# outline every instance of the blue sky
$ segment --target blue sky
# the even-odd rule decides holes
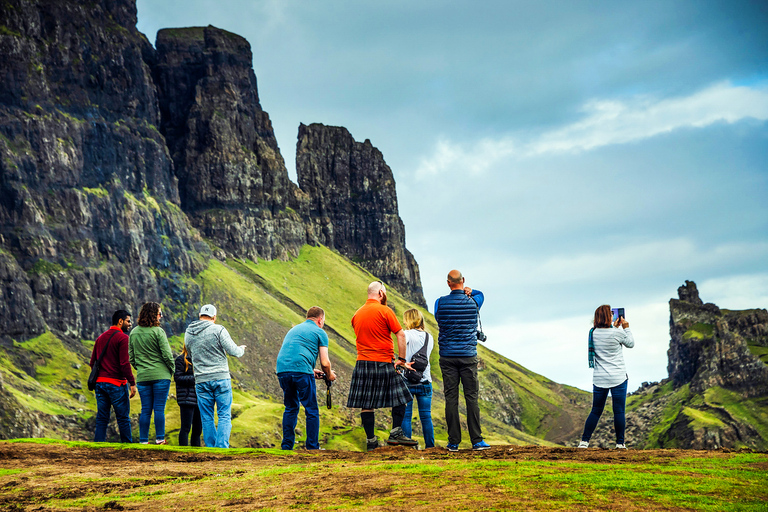
[[[138,1],[139,28],[153,43],[158,28],[212,25],[243,35],[252,45],[262,107],[269,113],[292,178],[298,123],[346,126],[357,140],[369,139],[381,150],[397,181],[400,212],[406,226],[408,247],[418,260],[428,304],[447,291],[444,278],[451,268],[461,269],[470,285],[487,294],[482,316],[490,348],[558,382],[591,390],[591,374],[586,363],[586,336],[594,309],[602,303],[625,307],[637,345],[625,353],[631,388],[666,377],[669,301],[686,279],[697,281],[703,299],[731,309],[768,307],[768,6],[766,2],[665,1],[591,2],[553,1],[397,1],[379,2],[274,0]]]

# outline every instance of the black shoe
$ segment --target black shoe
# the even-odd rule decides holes
[[[391,430],[390,435],[387,441],[387,444],[392,445],[418,446],[418,441],[412,439],[406,436],[401,426]]]
[[[379,444],[377,436],[375,436],[371,439],[367,439],[367,450],[365,450],[369,452],[378,448]]]

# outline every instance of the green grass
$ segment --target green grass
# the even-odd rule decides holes
[[[60,264],[42,259],[38,259],[33,265],[27,272],[31,275],[47,275],[57,273],[63,271],[63,268]]]
[[[704,397],[707,404],[712,407],[724,409],[727,413],[737,420],[749,426],[759,434],[761,440],[755,440],[755,444],[749,447],[764,450],[768,449],[768,408],[765,399],[750,399],[728,390],[718,387],[713,387],[706,390]]]
[[[687,330],[683,335],[683,339],[685,340],[693,338],[701,340],[712,336],[714,332],[714,328],[712,325],[701,323],[696,323]]]
[[[277,509],[300,508],[310,510],[425,508],[463,510],[485,509],[502,510],[566,510],[579,509],[620,510],[628,507],[634,510],[654,510],[753,511],[764,510],[768,495],[768,453],[718,453],[678,458],[661,452],[653,455],[630,451],[624,457],[605,462],[516,458],[500,459],[477,457],[462,459],[449,456],[433,458],[361,458],[331,459],[319,454],[309,458],[278,450],[232,449],[225,454],[232,460],[217,459],[182,464],[186,471],[198,472],[181,476],[146,473],[141,477],[126,478],[122,472],[113,476],[92,478],[75,474],[59,479],[57,492],[37,498],[35,505],[65,509],[89,507],[103,508],[108,501],[124,502],[152,509],[172,508],[219,509],[234,505],[229,500],[250,498],[244,505],[263,510],[265,503],[274,502]],[[222,454],[220,450],[182,447],[84,443],[37,440],[11,440],[78,447]],[[131,480],[141,487],[118,488],[106,493],[98,490],[110,482],[121,483]],[[66,498],[66,488],[82,489],[89,483],[99,485],[72,498]],[[0,497],[10,496],[17,488],[5,488],[0,480]],[[37,471],[50,469],[33,465],[25,471],[33,479]],[[0,470],[0,478],[14,475],[18,470]],[[335,484],[326,483],[326,476],[335,477]],[[142,462],[148,469],[159,463]]]
[[[648,448],[662,446],[661,442],[668,430],[683,408],[685,404],[691,395],[689,383],[674,392],[669,402],[662,413],[662,418],[652,429],[645,447]],[[672,446],[664,446],[672,448],[677,447],[672,439]]]
[[[688,407],[684,407],[682,412],[692,420],[688,425],[695,429],[710,427],[724,427],[725,425],[720,418],[708,412]]]
[[[82,190],[88,194],[103,198],[104,197],[108,197],[108,191],[104,188],[103,187],[91,188],[84,187]]]
[[[748,347],[751,353],[758,357],[762,361],[768,365],[768,347],[757,345],[752,344],[748,344]]]

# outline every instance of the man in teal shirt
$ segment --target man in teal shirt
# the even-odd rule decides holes
[[[337,377],[332,369],[328,354],[329,339],[323,328],[325,321],[325,313],[322,308],[315,306],[307,310],[306,321],[293,327],[286,335],[277,358],[276,371],[284,395],[283,436],[281,447],[284,451],[293,449],[295,441],[295,431],[300,405],[304,405],[307,435],[305,445],[308,450],[319,449],[319,411],[316,395],[315,378],[322,378],[324,372],[332,382]],[[319,355],[322,371],[314,368]]]

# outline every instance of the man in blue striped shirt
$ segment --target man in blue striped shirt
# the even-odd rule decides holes
[[[445,400],[445,414],[449,439],[447,447],[448,451],[457,451],[461,440],[460,418],[458,409],[459,385],[463,387],[466,403],[468,428],[472,445],[474,450],[484,450],[491,447],[483,440],[480,424],[478,400],[479,386],[477,375],[477,330],[479,310],[484,301],[483,293],[465,286],[465,279],[458,270],[452,270],[447,276],[447,284],[451,290],[450,294],[439,298],[435,304],[434,314],[439,328],[439,362],[443,377]]]

